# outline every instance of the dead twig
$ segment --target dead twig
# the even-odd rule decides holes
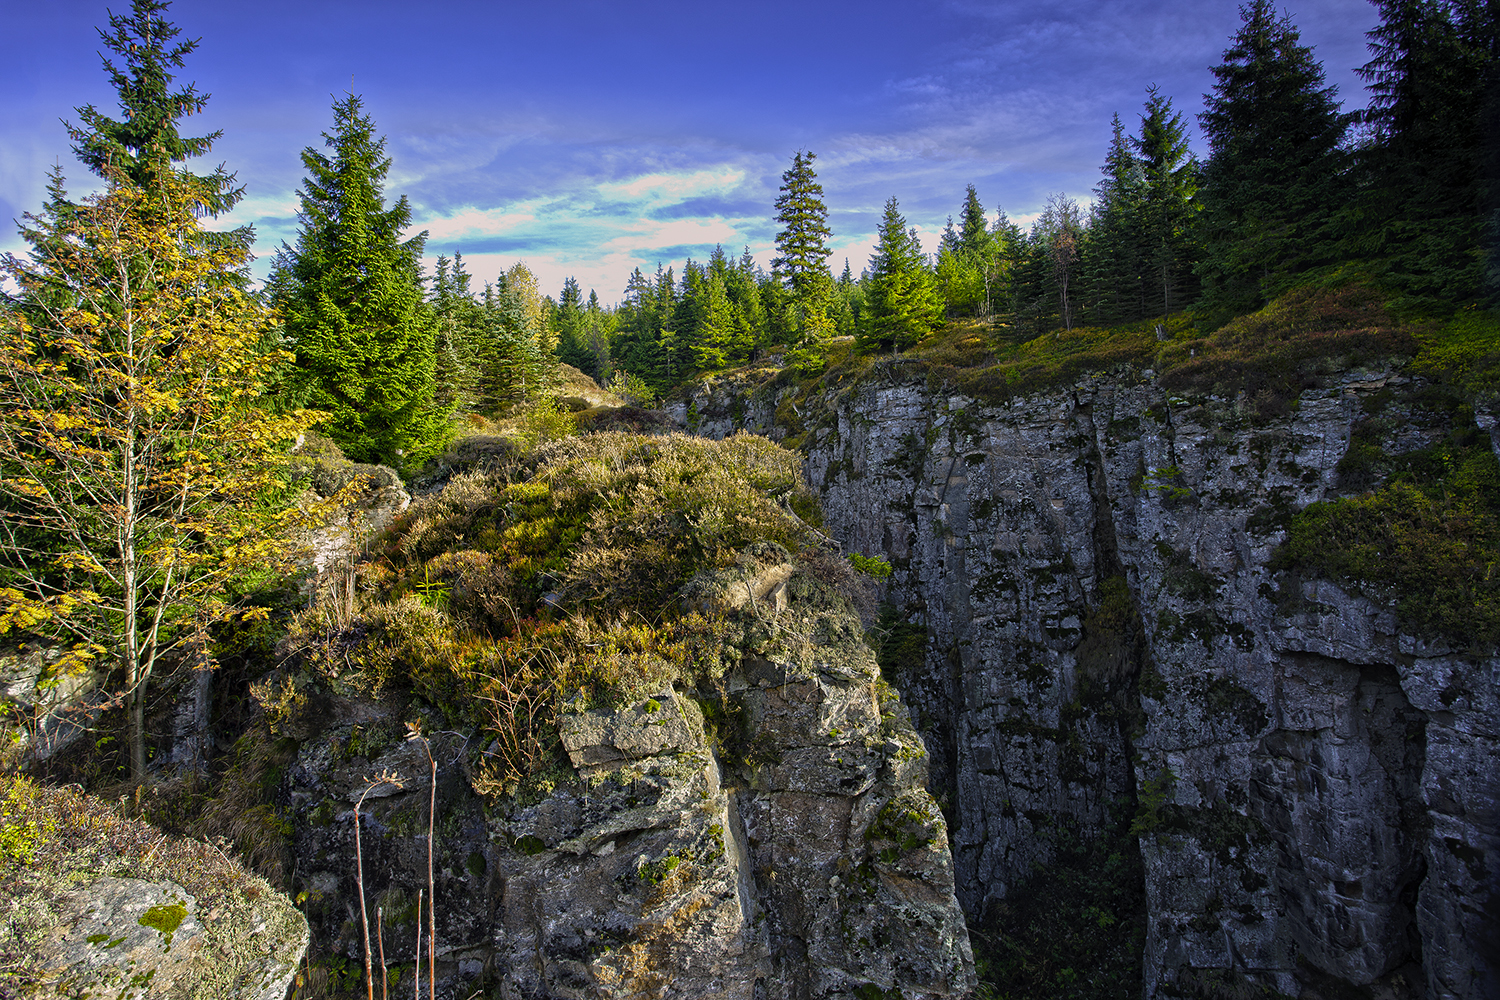
[[[399,789],[403,787],[402,779],[393,772],[384,771],[369,780],[354,808],[355,836],[358,896],[360,904],[364,966],[367,989],[367,1000],[373,1000],[373,984],[372,961],[366,904],[363,881],[361,826],[361,817],[360,810],[366,797],[374,788],[389,784]]]

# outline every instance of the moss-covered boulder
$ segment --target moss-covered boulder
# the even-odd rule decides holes
[[[959,996],[973,986],[973,962],[953,883],[945,820],[924,787],[926,752],[865,642],[858,610],[871,602],[857,576],[816,527],[818,515],[795,454],[748,434],[717,442],[677,435],[599,434],[554,442],[498,466],[454,476],[442,491],[419,498],[359,567],[359,602],[343,620],[321,605],[301,617],[283,649],[285,668],[255,688],[275,735],[298,746],[276,798],[290,804],[298,884],[322,947],[313,964],[345,988],[362,955],[354,834],[358,821],[366,903],[383,918],[390,975],[409,990],[421,897],[436,898],[437,976],[455,996],[493,989],[528,997],[784,997]]]
[[[67,789],[51,789],[20,778],[0,779],[0,993],[38,997],[110,996],[128,1000],[147,997],[175,1000],[282,1000],[309,943],[307,922],[288,899],[209,844],[164,834],[145,823],[121,818],[118,807]]]

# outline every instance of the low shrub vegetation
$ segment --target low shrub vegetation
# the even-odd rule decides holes
[[[1500,339],[1488,314],[1469,311],[1445,322],[1391,314],[1383,291],[1358,272],[1339,272],[1286,292],[1257,312],[1241,316],[1209,334],[1198,330],[1192,312],[1108,327],[1076,327],[1017,341],[1009,328],[989,326],[977,320],[954,320],[899,357],[852,355],[833,358],[819,379],[829,387],[873,374],[890,380],[921,380],[992,403],[1068,385],[1092,375],[1154,370],[1168,390],[1198,396],[1246,397],[1253,414],[1267,419],[1285,413],[1300,392],[1323,384],[1328,375],[1354,367],[1408,360],[1423,352],[1433,366],[1464,364],[1476,384],[1500,373]]]
[[[728,644],[742,639],[743,628],[710,601],[695,600],[689,582],[715,574],[751,572],[759,553],[804,552],[810,581],[825,562],[837,588],[856,590],[852,568],[817,552],[816,498],[802,481],[798,456],[763,438],[742,434],[720,441],[673,435],[597,433],[514,450],[507,460],[455,475],[443,491],[421,498],[397,520],[358,568],[360,599],[357,614],[345,623],[315,607],[300,615],[283,650],[299,662],[304,678],[355,694],[417,698],[450,718],[478,724],[489,735],[475,786],[488,793],[514,793],[528,777],[545,771],[557,757],[557,712],[640,700],[681,679],[691,683],[723,674]],[[274,729],[290,732],[308,703],[296,681],[285,675],[262,685],[258,693]]]
[[[1382,364],[1416,355],[1420,349],[1412,325],[1399,322],[1386,310],[1381,293],[1367,282],[1352,279],[1332,287],[1313,285],[1292,289],[1257,312],[1236,318],[1210,336],[1185,338],[1163,345],[1155,362],[1165,388],[1179,392],[1230,397],[1246,393],[1260,416],[1283,414],[1303,390],[1318,387],[1329,374],[1356,367]]]
[[[1358,496],[1311,504],[1292,518],[1288,537],[1272,566],[1301,575],[1320,575],[1336,581],[1354,591],[1393,604],[1400,626],[1416,636],[1489,651],[1500,646],[1500,482],[1500,467],[1486,434],[1474,426],[1472,414],[1465,406],[1457,412],[1454,429],[1437,446],[1394,458],[1388,483]]]

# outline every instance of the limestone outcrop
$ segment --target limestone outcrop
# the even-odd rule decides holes
[[[1360,492],[1347,481],[1352,433],[1379,433],[1386,454],[1408,453],[1437,442],[1446,427],[1421,409],[1422,384],[1395,371],[1350,371],[1302,394],[1287,413],[1259,416],[1244,400],[1174,397],[1147,371],[1086,379],[1062,389],[987,403],[905,377],[895,364],[855,383],[807,390],[724,381],[703,386],[675,415],[709,437],[744,428],[800,444],[809,481],[821,489],[828,530],[850,551],[887,557],[895,569],[883,595],[918,634],[920,652],[896,680],[932,755],[932,788],[947,809],[959,900],[974,921],[1049,860],[1049,830],[1061,823],[1098,830],[1122,798],[1135,810],[1147,899],[1146,996],[1206,993],[1237,980],[1295,996],[1316,978],[1441,1000],[1500,997],[1500,659],[1403,632],[1390,605],[1272,567],[1290,516],[1310,503]],[[1128,605],[1135,640],[1100,625],[1112,594]]]
[[[429,738],[438,769],[435,853],[437,967],[442,995],[464,996],[496,986],[512,997],[826,998],[899,994],[909,998],[962,996],[975,984],[963,913],[955,896],[946,822],[926,788],[926,753],[894,690],[884,683],[856,618],[797,585],[797,562],[783,550],[769,545],[734,569],[696,579],[682,599],[739,616],[748,637],[736,662],[708,688],[667,685],[650,697],[615,706],[578,707],[560,714],[557,730],[567,761],[504,794],[477,780],[487,751],[481,734],[438,731]],[[386,954],[408,984],[418,941],[418,894],[426,891],[430,766],[422,744],[403,738],[401,706],[347,695],[322,683],[294,730],[300,745],[282,788],[295,829],[295,891],[305,893],[315,935],[353,967],[359,960],[352,808],[378,773],[396,773],[403,785],[379,784],[364,798],[362,848],[369,911],[383,913]],[[808,658],[782,656],[772,636],[790,634]]]

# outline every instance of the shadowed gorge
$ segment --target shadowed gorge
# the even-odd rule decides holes
[[[849,13],[918,31],[986,22],[935,71],[827,102],[827,64],[798,64],[807,103],[837,108],[843,129],[770,159],[724,144],[717,165],[636,134],[621,89],[591,109],[620,135],[601,141],[525,101],[529,139],[425,109],[418,137],[379,128],[393,92],[383,76],[367,98],[350,83],[317,129],[290,118],[303,176],[285,240],[252,271],[254,228],[234,221],[246,188],[199,163],[224,135],[188,120],[209,97],[175,75],[199,49],[153,0],[133,0],[96,32],[118,111],[77,106],[69,136],[90,193],[72,195],[60,164],[0,260],[0,1000],[1500,1000],[1500,6],[1475,0],[1375,1],[1361,108],[1346,108],[1290,14],[1251,0],[1207,71],[1201,114],[1148,86],[1137,115],[1114,115],[1090,196],[1023,196],[1007,159],[980,178],[1022,214],[985,207],[974,182],[939,233],[919,178],[969,168],[1003,90],[952,83],[1025,71],[1029,157],[1059,158],[1105,25],[1171,31],[1173,53],[1194,52],[1219,12],[1188,6],[875,6]],[[557,219],[624,232],[589,250],[620,268],[618,302],[493,248]],[[553,8],[447,13],[466,35],[558,17]],[[922,109],[923,130],[894,141],[856,131],[874,108]],[[631,8],[653,45],[722,16]],[[559,57],[618,14],[563,6],[569,29],[552,33]],[[257,113],[281,120],[282,65],[258,65]],[[570,176],[548,177],[525,149],[570,146]],[[424,37],[427,23],[364,10],[370,30]],[[1042,96],[1037,51],[1078,78]],[[736,9],[736,42],[786,13]],[[690,58],[651,61],[692,82],[678,101],[718,94],[685,74]],[[871,163],[913,191],[874,196]],[[868,266],[829,265],[868,234]],[[571,89],[565,57],[534,84]]]

